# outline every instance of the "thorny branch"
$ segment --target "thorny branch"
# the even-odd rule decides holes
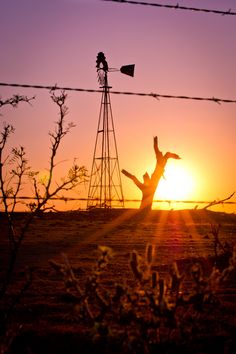
[[[234,191],[231,195],[223,199],[219,200],[215,200],[206,205],[203,209],[207,209],[212,206],[220,204],[222,204],[226,201],[227,201],[233,197],[235,193]]]
[[[25,102],[30,103],[34,98],[35,100],[35,96],[28,98],[27,96],[15,95],[14,96],[8,99],[4,100],[3,101],[0,97],[0,108],[5,105],[10,105],[15,108],[17,107],[20,102]]]
[[[51,97],[53,101],[59,108],[59,118],[56,124],[54,132],[49,132],[51,143],[51,153],[50,157],[48,178],[40,183],[37,179],[38,172],[32,172],[31,175],[33,183],[34,191],[37,200],[37,204],[31,204],[30,207],[35,211],[45,209],[46,205],[50,198],[55,197],[59,192],[72,190],[82,182],[86,181],[87,177],[87,171],[85,166],[78,166],[75,159],[72,166],[69,170],[67,176],[63,178],[59,184],[57,184],[52,191],[53,174],[56,164],[55,160],[60,145],[62,140],[65,136],[75,126],[72,122],[65,126],[65,117],[68,112],[68,108],[65,103],[67,96],[63,90],[60,95],[56,97],[55,93],[52,93]],[[43,192],[40,191],[40,184],[43,188]]]

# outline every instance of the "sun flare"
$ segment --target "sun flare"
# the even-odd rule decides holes
[[[191,174],[186,167],[178,165],[174,163],[170,163],[166,166],[163,178],[160,181],[155,195],[155,199],[172,200],[186,200],[190,198],[193,191],[194,186],[194,182],[193,178]]]

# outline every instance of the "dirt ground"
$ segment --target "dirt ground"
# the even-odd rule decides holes
[[[25,283],[28,269],[32,270],[32,284],[20,298],[11,316],[11,328],[5,340],[9,342],[13,341],[12,353],[83,353],[85,349],[68,349],[69,342],[72,346],[79,334],[84,332],[78,324],[77,319],[73,316],[75,304],[66,291],[63,281],[51,266],[50,261],[59,263],[63,262],[65,255],[83,284],[88,276],[93,273],[99,254],[98,246],[109,246],[113,251],[113,255],[108,266],[104,272],[104,283],[108,285],[114,280],[119,283],[132,281],[133,276],[129,265],[130,253],[134,250],[144,257],[147,244],[152,244],[155,249],[153,266],[164,279],[168,274],[169,267],[175,260],[181,272],[187,272],[192,264],[196,261],[201,262],[204,274],[209,274],[213,266],[214,250],[214,240],[211,225],[220,225],[219,241],[233,245],[236,241],[236,215],[202,210],[164,211],[153,211],[146,215],[141,215],[135,210],[95,210],[88,212],[77,211],[73,212],[47,213],[35,217],[27,233],[18,255],[15,270],[14,278],[8,292],[8,299],[12,299]],[[235,343],[230,336],[236,328],[235,316],[236,312],[236,278],[219,296],[225,309],[230,309],[222,318],[229,333],[227,340],[231,343],[221,354],[230,354],[234,348]],[[0,214],[0,256],[1,278],[7,265],[9,254],[9,249],[7,237],[7,225],[3,214]],[[14,217],[19,228],[23,224],[27,214],[17,212]],[[195,351],[190,353],[199,353]]]

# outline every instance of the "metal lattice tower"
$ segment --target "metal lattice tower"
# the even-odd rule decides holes
[[[109,90],[111,88],[108,84],[108,76],[107,78],[108,66],[104,55],[101,51],[97,57],[97,65],[98,79],[102,89],[102,95],[97,132],[91,172],[88,196],[87,209],[96,207],[101,208],[124,207],[124,201],[121,178],[119,164],[117,147],[115,133]],[[131,70],[133,66],[126,66],[127,70]],[[129,72],[128,75],[133,76]],[[116,69],[111,70],[115,71]]]

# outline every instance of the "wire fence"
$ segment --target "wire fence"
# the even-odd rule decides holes
[[[224,103],[236,103],[236,99],[231,99],[217,98],[213,96],[211,97],[200,97],[196,96],[178,95],[163,94],[155,93],[146,93],[134,92],[120,91],[116,91],[110,90],[112,91],[108,91],[112,94],[129,95],[137,96],[150,97],[157,99],[163,98],[168,99],[179,99],[186,100],[205,101],[217,103],[219,104]],[[55,86],[45,85],[35,85],[27,84],[5,83],[0,83],[0,86],[11,87],[31,88],[38,89],[46,89],[52,91],[56,90],[71,91],[79,92],[96,93],[102,93],[103,91],[102,90],[94,89],[74,88],[70,87],[66,87],[54,85]]]
[[[203,200],[182,200],[162,199],[155,199],[154,198],[153,203],[175,203],[196,204],[208,204],[212,203],[212,199],[211,201]],[[83,201],[85,202],[89,200],[91,200],[86,197],[79,198],[77,197],[51,197],[50,200],[58,200],[67,202],[68,201]],[[39,198],[32,196],[18,196],[17,198],[9,196],[5,199],[29,200],[40,200],[44,198]],[[225,204],[236,204],[236,201],[223,200],[221,201],[215,200],[214,202]],[[141,202],[141,199],[124,199],[124,202]],[[121,201],[117,199],[113,199],[109,200],[109,198],[108,201],[119,202]],[[100,200],[95,198],[94,198],[93,201]],[[2,195],[1,197],[0,195],[0,200],[3,199]]]
[[[178,3],[175,5],[166,4],[154,3],[138,1],[124,0],[103,0],[103,1],[129,4],[136,5],[152,6],[153,7],[165,8],[175,10],[181,10],[185,11],[198,12],[198,13],[202,12],[212,14],[224,15],[222,16],[228,15],[235,16],[236,12],[231,11],[231,9],[225,10],[227,11],[213,9],[199,8],[184,6],[179,5]]]

